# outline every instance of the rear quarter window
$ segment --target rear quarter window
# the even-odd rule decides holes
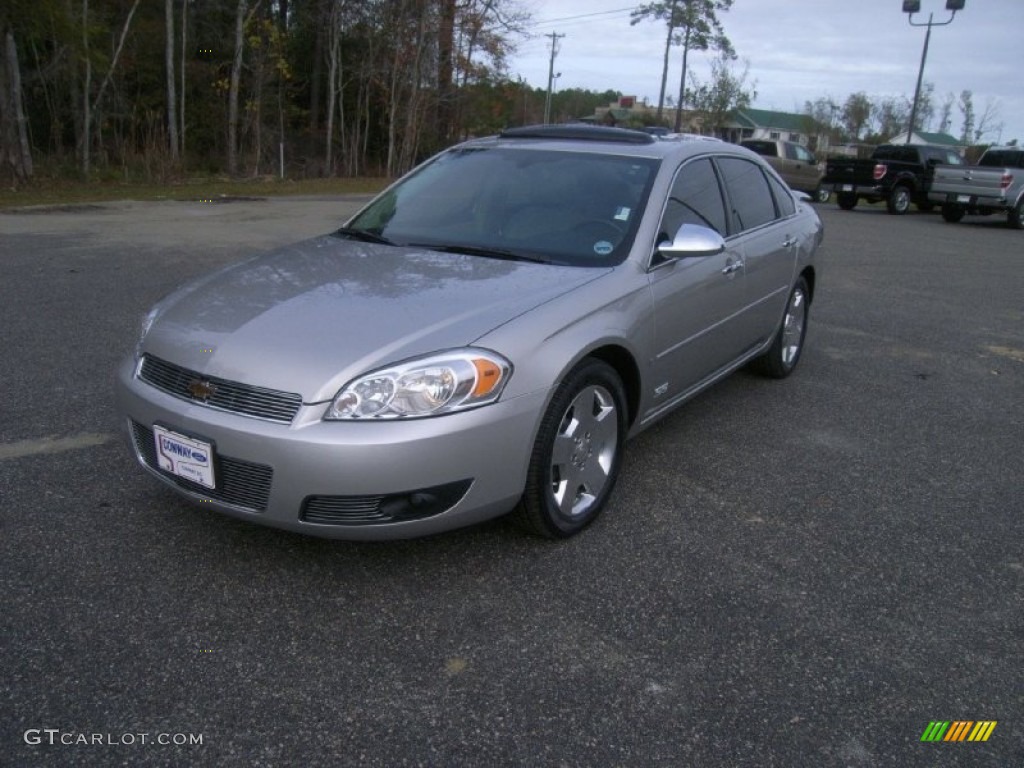
[[[717,160],[732,207],[731,216],[733,233],[749,230],[770,222],[775,219],[775,204],[767,178],[758,164],[744,159],[731,157],[719,157]]]
[[[980,160],[979,165],[989,167],[1005,167],[1024,168],[1024,151],[1004,150],[987,151]]]

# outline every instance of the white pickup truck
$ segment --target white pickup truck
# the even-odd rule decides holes
[[[1015,229],[1024,229],[1024,149],[1017,147],[992,147],[985,151],[976,166],[939,165],[935,167],[933,180],[928,195],[929,202],[941,204],[943,218],[949,222],[959,222],[965,214],[989,215],[998,212],[1006,212],[1008,225]]]

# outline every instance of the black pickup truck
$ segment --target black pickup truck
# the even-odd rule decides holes
[[[903,145],[882,145],[877,147],[869,159],[836,157],[828,159],[822,185],[831,188],[836,193],[838,206],[845,210],[853,209],[861,198],[872,203],[885,201],[891,214],[905,214],[913,202],[921,210],[930,210],[934,204],[927,199],[934,167],[939,164],[963,164],[962,160],[955,150],[939,145]]]

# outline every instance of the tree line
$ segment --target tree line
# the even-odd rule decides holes
[[[0,17],[0,176],[23,181],[38,171],[55,177],[168,179],[185,174],[323,176],[396,175],[458,139],[543,120],[546,91],[508,77],[506,63],[516,41],[525,34],[532,19],[520,0],[3,0]],[[666,62],[670,45],[684,45],[684,51],[717,49],[723,54],[707,83],[695,82],[687,97],[719,121],[731,105],[749,102],[753,94],[731,70],[727,61],[735,56],[713,11],[726,10],[733,0],[678,0],[641,9],[635,20],[653,19],[667,23]],[[570,89],[554,93],[551,119],[556,122],[581,117],[619,98],[620,92]]]
[[[827,96],[805,102],[804,112],[807,116],[809,133],[829,136],[832,143],[857,142],[868,144],[882,143],[908,129],[913,100],[905,96],[873,97],[862,91],[851,94],[840,104]],[[999,136],[1003,129],[998,101],[988,99],[980,110],[976,107],[972,90],[964,90],[958,95],[949,92],[940,101],[936,98],[934,84],[927,82],[922,85],[915,123],[915,132],[932,131],[954,136],[964,145],[975,145]]]
[[[5,171],[21,179],[33,173],[32,156],[55,172],[140,174],[161,179],[183,170],[247,175],[275,173],[286,167],[293,175],[395,175],[458,137],[490,130],[515,118],[535,119],[537,91],[503,77],[505,58],[529,17],[516,0],[145,0],[5,0],[0,11],[0,158]]]

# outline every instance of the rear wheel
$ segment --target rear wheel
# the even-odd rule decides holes
[[[899,215],[903,215],[909,210],[911,202],[911,190],[906,186],[901,184],[896,186],[892,189],[887,202],[887,208],[890,214]]]
[[[1007,213],[1007,222],[1010,227],[1014,229],[1024,229],[1024,196],[1023,196],[1012,209]]]
[[[944,203],[941,210],[941,214],[944,220],[951,223],[959,222],[963,217],[965,213],[965,210],[963,206],[955,203]]]
[[[560,384],[542,420],[531,458],[524,495],[515,513],[517,521],[530,532],[548,538],[566,538],[579,532],[596,519],[610,495],[618,474],[627,426],[623,385],[616,371],[604,362],[591,358],[583,361]]]
[[[829,188],[825,186],[819,186],[814,193],[813,198],[817,203],[824,203],[828,202],[831,192]]]
[[[852,210],[857,204],[858,200],[856,195],[851,193],[837,193],[837,203],[839,207],[844,210]]]
[[[801,276],[792,290],[787,304],[783,321],[769,350],[754,361],[755,370],[772,378],[785,378],[794,370],[801,356],[807,326],[809,294],[807,282]]]

